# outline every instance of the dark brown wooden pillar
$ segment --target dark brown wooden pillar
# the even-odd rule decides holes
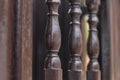
[[[84,79],[83,74],[83,66],[80,56],[81,58],[82,48],[82,38],[80,24],[80,17],[82,13],[80,6],[80,0],[70,0],[70,6],[71,4],[70,13],[69,13],[71,17],[70,27],[69,38],[69,42],[70,54],[71,52],[70,57],[70,59],[68,67],[68,76],[69,80],[82,80]]]
[[[99,52],[99,43],[97,31],[97,25],[99,21],[98,16],[97,18],[98,9],[99,11],[100,0],[87,0],[87,4],[89,15],[89,22],[88,20],[90,28],[89,32],[88,45],[87,44],[88,48],[87,46],[88,52],[88,56],[89,54],[90,61],[88,65],[87,76],[87,80],[101,80],[101,76],[100,67],[98,60]]]
[[[45,35],[46,43],[47,53],[48,53],[45,60],[44,67],[44,75],[45,73],[44,78],[46,80],[62,80],[62,72],[60,59],[58,55],[59,49],[61,45],[61,34],[59,25],[58,16],[58,9],[60,4],[60,0],[47,0],[46,4],[47,3],[49,13],[48,14],[48,22],[47,22]]]

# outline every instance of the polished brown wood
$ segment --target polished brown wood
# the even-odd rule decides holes
[[[44,67],[44,76],[45,74],[44,79],[47,80],[62,80],[62,72],[60,59],[58,55],[59,50],[61,43],[61,34],[59,25],[58,16],[58,9],[60,4],[60,0],[47,0],[46,4],[47,3],[49,13],[48,14],[48,20],[46,30],[45,36],[46,42],[47,53],[48,52],[47,56],[45,60]]]
[[[97,31],[97,25],[99,21],[97,15],[99,9],[100,1],[101,0],[87,0],[86,4],[87,4],[89,15],[89,22],[88,20],[90,28],[89,32],[88,45],[87,44],[88,53],[90,60],[89,64],[88,65],[87,76],[87,80],[101,80],[100,66],[98,61],[99,51],[99,43]]]
[[[82,51],[82,38],[80,26],[80,19],[82,12],[80,6],[80,0],[70,0],[71,7],[70,9],[70,13],[69,13],[71,17],[70,27],[69,38],[69,47],[71,55],[70,60],[68,66],[68,76],[69,80],[83,80],[83,65],[81,59],[80,59]]]

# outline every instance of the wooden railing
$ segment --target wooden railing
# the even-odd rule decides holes
[[[119,60],[119,54],[120,50],[119,39],[120,41],[119,33],[120,25],[119,21],[120,17],[119,0],[65,0],[0,0],[0,80],[45,80],[102,80],[119,80],[120,67]],[[82,19],[86,15],[90,17],[87,23],[86,19],[87,27],[82,25],[83,23]],[[87,55],[88,63],[85,61],[86,59],[83,54]],[[86,34],[90,35],[87,41]],[[60,15],[58,18],[58,11]],[[83,31],[83,27],[86,30]],[[101,1],[101,7],[100,5],[100,1]],[[99,11],[99,5],[100,9]],[[89,54],[89,60],[88,58]],[[89,26],[89,31],[88,29]]]
[[[89,21],[88,19],[89,25],[89,35],[87,48],[90,61],[87,68],[87,72],[83,67],[83,63],[81,59],[81,54],[83,54],[85,53],[82,53],[83,45],[82,37],[81,30],[81,20],[80,20],[82,13],[81,4],[81,0],[70,0],[70,7],[69,14],[71,17],[70,27],[69,36],[69,44],[70,54],[70,58],[68,66],[68,80],[85,80],[84,76],[85,76],[86,73],[86,79],[89,80],[101,80],[101,75],[100,68],[97,58],[98,60],[99,52],[99,41],[97,35],[97,24],[99,21],[97,14],[99,8],[100,2],[99,0],[87,0],[86,3],[89,16]],[[60,0],[47,0],[48,12],[49,10],[48,16],[48,20],[47,25],[45,38],[46,40],[46,47],[48,52],[44,65],[44,69],[45,77],[44,75],[45,80],[62,80],[62,74],[60,58],[58,56],[59,49],[61,44],[61,36],[59,24],[58,17],[58,9],[60,4]],[[86,27],[85,25],[84,27]],[[84,35],[84,32],[83,33]]]

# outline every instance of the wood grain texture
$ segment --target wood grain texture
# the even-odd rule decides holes
[[[13,16],[14,12],[13,14],[14,10],[13,8],[14,6],[14,1],[12,0],[0,0],[0,79],[5,80],[12,80],[13,78],[12,66],[13,62],[12,64],[13,60],[13,26],[14,28],[13,21],[14,16],[13,18]]]
[[[32,0],[22,0],[22,34],[21,32],[22,36],[22,47],[21,45],[22,49],[21,54],[22,52],[21,56],[22,60],[21,61],[21,72],[22,76],[21,74],[22,79],[20,80],[32,80],[32,12],[33,14],[32,10],[33,12],[32,7],[33,7]]]
[[[16,13],[16,22],[15,27],[16,25],[15,30],[15,70],[16,68],[15,73],[15,80],[32,80],[32,29],[33,25],[32,22],[33,24],[32,19],[33,19],[32,16],[32,12],[33,14],[32,9],[33,5],[32,0],[17,0],[16,3],[15,11]]]

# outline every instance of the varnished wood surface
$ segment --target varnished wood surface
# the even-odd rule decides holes
[[[44,61],[44,69],[43,67],[44,73],[44,79],[47,80],[62,80],[62,75],[61,62],[59,57],[58,54],[61,44],[61,31],[59,26],[58,11],[61,1],[59,0],[47,0],[46,3],[46,4],[48,7],[48,14],[45,15],[49,15],[48,16],[45,32],[45,39],[46,49],[47,55]]]
[[[69,35],[69,44],[70,54],[70,58],[68,66],[68,79],[71,80],[75,80],[73,79],[78,80],[84,80],[83,73],[84,72],[83,69],[84,71],[82,60],[81,62],[81,57],[83,46],[82,42],[83,43],[82,39],[81,28],[80,18],[82,14],[82,11],[80,6],[81,2],[78,0],[69,0],[70,2],[70,7],[71,7],[69,11],[69,15],[71,16],[70,28]]]
[[[36,3],[35,9],[36,7],[36,13],[33,14],[36,16],[35,20],[37,20],[33,23],[37,26],[35,27],[34,27],[36,34],[36,36],[34,33],[34,37],[35,35],[36,37],[37,38],[33,39],[37,41],[33,44],[36,45],[33,47],[36,47],[36,54],[34,54],[35,61],[34,64],[35,64],[34,67],[34,78],[35,80],[39,80],[39,79],[43,80],[43,66],[45,58],[46,55],[47,57],[47,53],[45,47],[45,40],[43,35],[45,35],[45,31],[47,20],[47,15],[46,15],[48,12],[48,10],[44,0],[36,0],[35,5]],[[69,57],[68,42],[69,24],[70,18],[68,14],[69,6],[69,1],[65,0],[61,0],[61,4],[59,8],[59,21],[61,32],[61,47],[59,53],[60,58],[62,63],[61,63],[62,65],[61,66],[63,70],[63,80],[66,80],[67,78],[67,70]]]
[[[87,80],[101,80],[101,76],[100,65],[98,61],[98,59],[100,52],[100,48],[98,36],[97,32],[98,32],[97,28],[99,20],[98,16],[97,18],[98,9],[99,11],[100,0],[87,0],[86,2],[88,10],[89,16],[89,21],[88,19],[90,29],[89,27],[89,34],[87,47],[88,53],[90,60],[88,64],[87,73]]]

